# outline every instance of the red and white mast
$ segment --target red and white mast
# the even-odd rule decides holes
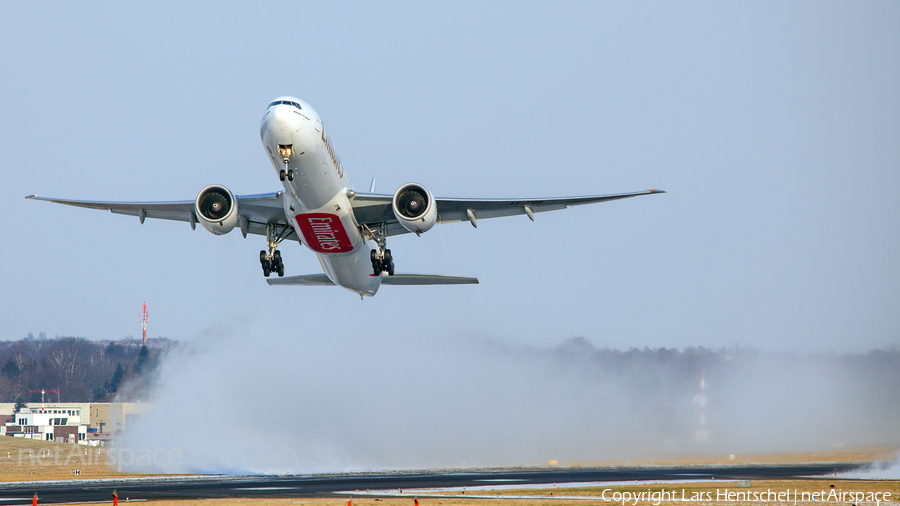
[[[149,313],[148,313],[146,301],[143,302],[142,310],[139,314],[139,321],[142,327],[142,344],[146,345],[147,331],[147,326],[149,319]]]

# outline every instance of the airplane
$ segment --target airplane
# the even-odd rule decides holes
[[[487,199],[435,198],[425,186],[417,183],[405,183],[392,194],[376,194],[374,178],[368,192],[355,192],[319,114],[308,104],[294,97],[282,96],[268,104],[260,126],[260,136],[267,155],[284,187],[282,191],[250,195],[236,195],[224,186],[215,184],[203,188],[194,200],[142,202],[91,201],[48,198],[31,195],[25,198],[137,216],[142,225],[147,217],[188,222],[193,230],[197,223],[213,234],[224,235],[238,228],[245,239],[248,234],[265,235],[267,248],[259,253],[263,273],[270,285],[340,286],[363,297],[375,295],[381,285],[437,285],[478,284],[477,278],[452,276],[395,273],[393,257],[386,245],[387,237],[408,233],[419,235],[430,230],[435,224],[467,221],[477,228],[477,220],[523,214],[533,221],[535,213],[664,192],[656,189],[628,193],[556,198]],[[284,277],[284,264],[278,246],[285,240],[298,241],[316,254],[324,273]],[[268,278],[275,272],[278,278]]]

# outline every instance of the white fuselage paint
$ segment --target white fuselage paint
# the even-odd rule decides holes
[[[292,97],[279,97],[267,110],[262,120],[260,132],[262,142],[277,174],[286,168],[294,173],[293,181],[284,179],[284,212],[305,245],[316,254],[325,273],[336,284],[361,295],[373,296],[381,284],[381,275],[373,275],[369,252],[378,247],[373,240],[364,238],[353,214],[348,195],[352,187],[318,114],[307,103]],[[286,167],[279,146],[289,146],[291,150]],[[280,104],[276,102],[290,102],[294,104]]]

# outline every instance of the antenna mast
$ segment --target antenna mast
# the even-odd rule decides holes
[[[146,301],[143,302],[142,310],[139,314],[139,323],[141,323],[142,329],[142,344],[146,346],[147,330],[147,324],[149,320],[149,313],[148,313]]]

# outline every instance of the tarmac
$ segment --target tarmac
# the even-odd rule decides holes
[[[410,471],[274,476],[208,476],[161,478],[115,479],[43,482],[16,482],[0,484],[0,504],[31,504],[36,493],[40,504],[91,502],[110,502],[115,491],[121,501],[128,497],[129,501],[226,498],[310,498],[345,497],[354,491],[367,492],[368,496],[378,496],[379,492],[392,497],[419,489],[477,487],[495,484],[530,486],[544,484],[643,482],[670,480],[700,481],[705,480],[735,480],[790,479],[835,475],[858,469],[866,464],[855,462],[849,463],[773,464],[748,465],[611,467],[601,468],[514,468],[510,469]]]

